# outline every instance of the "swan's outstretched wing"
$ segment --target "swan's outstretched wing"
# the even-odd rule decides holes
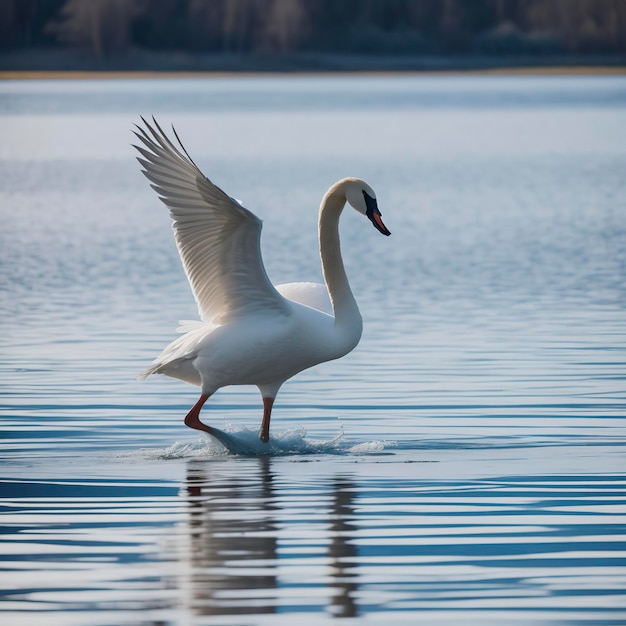
[[[142,156],[138,158],[144,173],[163,202],[168,206],[174,225],[176,243],[202,319],[218,324],[257,311],[263,311],[272,314],[288,314],[288,306],[269,281],[263,265],[260,250],[261,221],[252,213],[231,198],[204,176],[180,143],[181,152],[164,133],[154,118],[154,127],[143,119],[145,129],[138,125],[135,134],[144,146],[135,146]]]

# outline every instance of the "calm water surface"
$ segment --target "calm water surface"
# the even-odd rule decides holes
[[[0,321],[1,466],[0,609],[5,624],[112,625],[521,624],[620,624],[626,622],[626,426],[626,80],[622,77],[496,77],[292,78],[186,80],[5,82],[0,85]],[[174,247],[168,216],[142,177],[129,144],[131,123],[153,112],[165,125],[173,121],[193,157],[207,174],[265,220],[262,245],[269,276],[277,283],[321,279],[316,240],[316,209],[327,186],[347,175],[364,177],[375,189],[392,238],[383,238],[352,210],[341,220],[345,263],[366,324],[360,347],[345,359],[308,370],[285,385],[277,399],[269,449],[253,445],[260,420],[260,400],[256,388],[228,388],[216,394],[206,406],[204,418],[253,449],[236,456],[184,427],[181,420],[197,398],[197,389],[162,377],[137,384],[135,377],[174,336],[178,319],[193,319],[197,313]]]

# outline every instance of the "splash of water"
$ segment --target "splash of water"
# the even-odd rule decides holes
[[[344,441],[343,427],[338,434],[327,440],[307,439],[305,429],[301,427],[286,430],[271,436],[268,444],[259,441],[258,432],[242,426],[228,425],[225,430],[214,429],[215,436],[202,436],[194,442],[176,442],[165,449],[142,449],[137,452],[146,459],[163,460],[189,458],[207,458],[219,456],[248,456],[252,457],[325,454],[342,455],[363,455],[380,454],[392,443],[379,440],[350,445]]]

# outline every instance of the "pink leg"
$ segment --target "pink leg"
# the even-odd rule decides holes
[[[260,438],[262,442],[266,443],[269,441],[269,437],[270,423],[272,407],[274,402],[274,398],[268,397],[264,397],[263,400],[264,409],[260,433]]]
[[[184,422],[186,426],[212,434],[213,434],[213,429],[201,422],[199,416],[202,407],[209,397],[209,394],[202,394],[196,404],[194,405],[185,418]]]

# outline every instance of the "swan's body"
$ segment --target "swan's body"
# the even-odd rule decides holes
[[[268,441],[272,403],[281,385],[297,373],[319,363],[344,356],[358,344],[362,330],[362,320],[345,273],[339,245],[338,222],[346,201],[369,218],[381,233],[390,234],[381,220],[373,190],[362,180],[351,178],[340,180],[327,191],[320,207],[319,230],[320,252],[326,286],[312,283],[293,283],[274,287],[266,275],[260,252],[261,221],[205,177],[184,150],[178,150],[155,122],[156,129],[143,120],[147,130],[138,127],[137,135],[145,147],[136,146],[143,156],[139,160],[161,199],[170,208],[179,253],[198,305],[201,322],[186,323],[186,333],[168,345],[141,377],[156,373],[165,374],[201,387],[203,394],[184,420],[188,426],[211,433],[212,429],[199,420],[200,409],[210,395],[223,386],[250,384],[258,386],[263,398],[264,412],[260,435],[262,441]]]

